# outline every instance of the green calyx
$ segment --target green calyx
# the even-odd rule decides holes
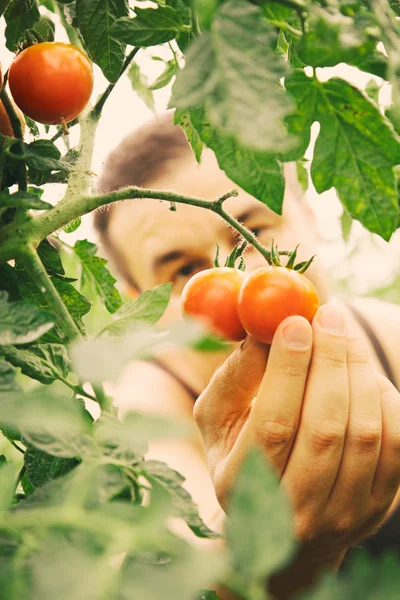
[[[299,246],[299,243],[296,247],[292,252],[278,251],[278,248],[274,241],[272,241],[271,248],[271,260],[272,266],[283,267],[294,270],[301,274],[303,274],[309,267],[315,258],[314,254],[308,261],[304,261],[296,264],[297,251]],[[288,257],[287,263],[283,265],[279,257],[283,255],[287,255]]]
[[[242,240],[235,246],[227,258],[224,265],[226,267],[232,268],[237,268],[245,272],[246,266],[244,259],[242,255],[244,251],[248,244],[247,240]],[[218,268],[220,267],[219,258],[219,246],[217,243],[216,248],[216,253],[215,258],[213,263],[214,267]],[[239,259],[239,265],[236,267],[236,264]]]

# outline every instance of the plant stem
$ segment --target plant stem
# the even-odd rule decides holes
[[[101,94],[92,110],[90,112],[87,118],[91,119],[99,120],[102,111],[105,103],[114,89],[119,80],[122,75],[126,70],[136,55],[140,48],[134,48],[130,53],[125,60],[118,78],[115,83],[110,83],[102,94]],[[53,142],[63,135],[62,129],[59,130],[51,139]],[[79,123],[79,119],[77,118],[68,123],[69,129]]]
[[[282,31],[286,31],[290,33],[296,37],[300,37],[303,35],[302,32],[297,29],[293,27],[289,24],[283,21],[279,21],[270,19],[268,19],[268,22],[273,26],[282,30]]]
[[[111,398],[106,395],[102,386],[94,385],[92,385],[95,395],[95,399],[99,404],[103,411],[107,412],[111,412],[112,404]]]
[[[13,447],[20,452],[20,453],[25,454],[25,452],[21,447],[17,445],[15,441],[11,440],[9,440]]]
[[[23,141],[23,134],[21,121],[7,92],[4,85],[0,93],[0,98],[10,120],[11,126],[15,136],[19,140]],[[25,161],[21,161],[18,170],[18,186],[20,191],[27,191],[27,175]]]
[[[61,325],[69,340],[73,339],[80,336],[80,331],[64,304],[35,250],[32,248],[26,248],[24,252],[20,255],[20,261],[27,270],[31,277],[38,287],[42,294],[46,294],[46,298],[54,315],[62,321]]]
[[[27,223],[12,223],[0,230],[0,263],[15,258],[22,243],[30,242],[37,245],[45,238],[71,221],[107,204],[123,200],[136,199],[152,199],[194,206],[210,210],[223,218],[241,235],[260,252],[265,259],[270,263],[271,252],[261,245],[254,234],[223,209],[222,203],[228,198],[236,194],[231,192],[214,201],[202,200],[198,198],[182,195],[172,192],[132,187],[114,191],[106,194],[70,198],[62,201],[52,209],[48,210],[33,218]]]

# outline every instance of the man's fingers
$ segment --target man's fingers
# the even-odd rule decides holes
[[[229,490],[251,446],[257,445],[264,450],[271,464],[280,475],[284,469],[296,431],[300,415],[312,347],[312,332],[310,324],[301,317],[290,317],[281,324],[275,334],[268,359],[268,365],[257,396],[253,404],[249,418],[241,430],[230,454],[218,468],[215,474],[216,489]]]
[[[350,337],[348,343],[347,363],[349,376],[350,398],[349,418],[341,466],[326,509],[328,521],[332,523],[334,519],[344,527],[350,522],[355,524],[358,519],[362,520],[368,512],[373,482],[379,458],[382,434],[382,414],[380,394],[376,380],[376,376],[369,359],[366,347],[359,337]]]
[[[372,492],[372,496],[376,502],[384,507],[397,492],[400,484],[400,395],[394,386],[387,378],[378,373],[377,378],[379,390],[381,396],[382,416],[382,437],[380,455],[373,483]]]
[[[302,317],[294,316],[285,320],[278,329],[275,335],[269,356],[267,368],[249,418],[249,422],[246,426],[255,438],[256,442],[266,453],[277,473],[280,477],[285,467],[298,427],[312,350],[312,328],[308,321]]]
[[[237,437],[237,426],[241,425],[247,416],[252,401],[256,394],[265,371],[269,348],[265,345],[257,342],[252,338],[248,337],[240,347],[234,351],[213,376],[210,382],[196,402],[194,412],[194,417],[202,435],[207,448],[217,443],[223,445],[228,452]]]
[[[341,461],[349,413],[349,388],[347,364],[347,340],[344,316],[341,309],[332,305],[325,305],[319,309],[313,321],[313,331],[314,345],[299,429],[282,481],[290,493],[296,513],[303,517],[303,523],[297,523],[299,535],[307,537],[307,532],[302,530],[313,525],[312,520],[322,513],[335,481]]]

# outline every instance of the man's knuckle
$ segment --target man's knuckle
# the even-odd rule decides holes
[[[303,378],[306,373],[306,369],[304,365],[298,360],[294,360],[286,363],[276,367],[276,374],[278,377],[282,377],[295,379],[299,379]]]
[[[316,360],[326,365],[332,370],[342,370],[346,364],[346,355],[344,352],[340,352],[332,351],[332,349],[320,349],[317,356]]]
[[[331,422],[329,425],[325,424],[321,426],[316,426],[310,430],[310,435],[312,446],[318,451],[322,451],[337,447],[343,444],[345,436],[345,426],[338,423]]]
[[[294,438],[296,430],[295,422],[284,422],[283,420],[267,419],[263,419],[257,422],[256,434],[258,441],[265,449],[282,450],[290,445]]]
[[[299,542],[306,544],[314,539],[316,533],[316,529],[314,521],[309,517],[305,516],[301,515],[295,515],[294,520],[294,530],[295,536]]]
[[[377,421],[371,421],[369,422],[365,422],[361,425],[351,431],[349,435],[352,445],[361,450],[375,450],[380,446],[382,434],[381,424]]]

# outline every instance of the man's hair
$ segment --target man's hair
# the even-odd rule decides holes
[[[129,186],[136,186],[145,187],[160,174],[164,173],[172,161],[182,158],[186,154],[190,154],[190,149],[187,139],[179,126],[174,126],[171,114],[167,113],[128,135],[117,148],[112,151],[106,160],[97,186],[99,193],[105,193]],[[131,285],[135,285],[122,258],[118,253],[109,236],[109,224],[116,206],[112,204],[107,207],[97,210],[94,215],[94,223],[106,252],[120,273]]]

